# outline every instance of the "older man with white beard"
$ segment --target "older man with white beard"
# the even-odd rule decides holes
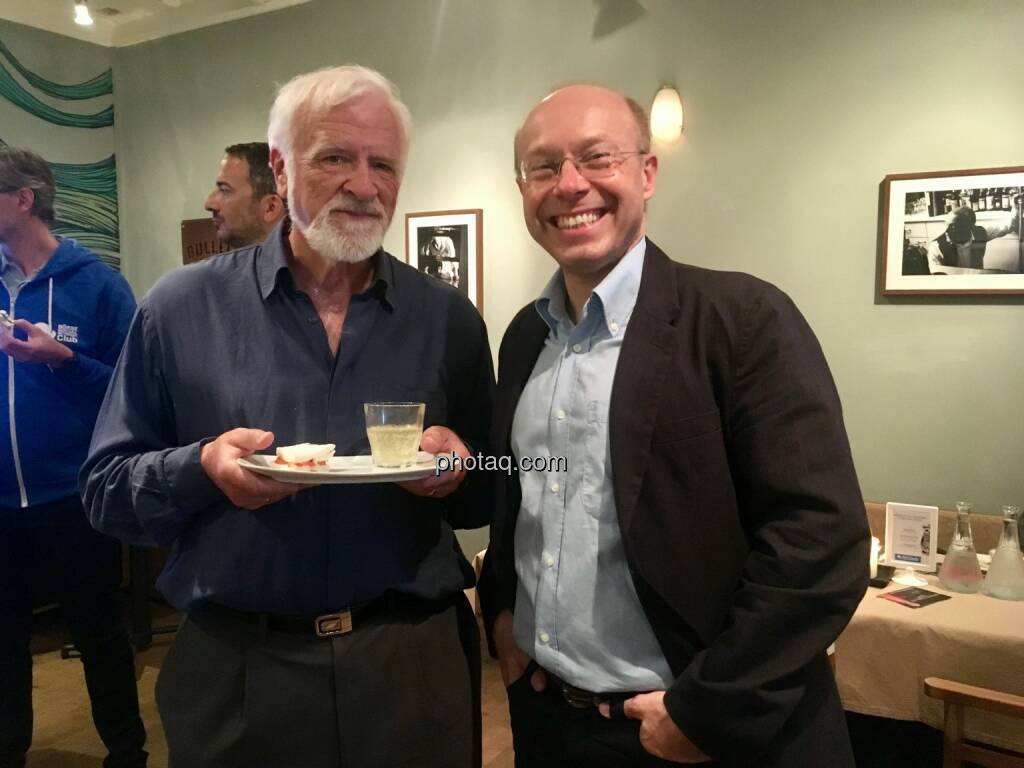
[[[157,699],[174,765],[207,766],[479,766],[479,638],[462,590],[473,576],[455,541],[452,528],[485,526],[490,510],[486,484],[459,471],[403,484],[298,486],[261,477],[238,466],[238,459],[278,444],[335,442],[339,455],[368,453],[362,406],[367,401],[418,401],[427,404],[423,450],[468,455],[467,444],[485,444],[494,380],[482,318],[458,291],[399,262],[379,247],[395,209],[410,133],[410,116],[389,82],[372,70],[348,65],[298,76],[281,88],[270,114],[271,165],[290,214],[264,243],[177,270],[163,277],[141,303],[103,407],[82,477],[83,498],[94,526],[130,542],[156,542],[173,550],[157,586],[186,616],[157,681]]]

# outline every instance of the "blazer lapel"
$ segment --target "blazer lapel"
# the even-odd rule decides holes
[[[614,493],[620,527],[627,542],[649,454],[649,447],[661,398],[665,390],[680,307],[675,275],[668,257],[648,239],[643,270],[636,304],[627,328],[614,377],[610,403],[609,436]]]
[[[550,330],[531,305],[524,309],[512,322],[504,340],[499,358],[499,375],[492,423],[491,448],[498,455],[511,456],[511,431],[515,413],[519,400]],[[505,599],[507,605],[512,605],[515,593],[515,580],[513,539],[521,498],[518,473],[507,476],[497,475],[498,491],[495,513],[491,524],[490,548],[494,550],[494,560],[503,577],[502,582],[507,592]]]
[[[498,406],[495,416],[494,433],[501,441],[499,445],[495,446],[497,450],[510,453],[510,442],[512,423],[518,402],[541,351],[549,332],[548,327],[531,305],[528,310],[514,336],[506,341],[509,350],[500,376],[496,401]]]

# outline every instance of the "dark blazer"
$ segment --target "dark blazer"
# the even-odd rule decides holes
[[[869,531],[834,383],[816,338],[792,302],[777,288],[745,274],[712,271],[675,263],[649,240],[638,297],[624,339],[611,394],[609,428],[614,495],[629,568],[641,603],[676,679],[664,700],[673,719],[702,750],[724,765],[853,766],[844,717],[824,651],[846,625],[867,587]],[[499,355],[499,377],[492,428],[492,450],[511,456],[510,433],[515,409],[549,330],[531,304],[517,314],[504,336]],[[480,591],[487,627],[501,610],[513,608],[516,589],[513,543],[521,496],[517,474],[501,480]]]

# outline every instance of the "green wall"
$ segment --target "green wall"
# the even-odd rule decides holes
[[[530,106],[553,86],[582,79],[607,84],[648,102],[662,81],[674,81],[684,96],[688,127],[681,145],[662,154],[658,190],[650,210],[650,235],[679,261],[755,273],[790,292],[816,329],[837,381],[865,497],[951,506],[964,497],[985,512],[1024,498],[1021,469],[1022,375],[1018,358],[1023,327],[1020,299],[888,301],[875,298],[878,183],[888,173],[1024,164],[1021,69],[1024,2],[878,2],[642,0],[646,13],[616,33],[594,36],[594,0],[375,0],[316,0],[308,5],[120,50],[115,53],[124,255],[128,277],[139,291],[180,262],[178,222],[204,213],[201,207],[225,144],[262,136],[275,84],[311,68],[354,61],[380,69],[399,85],[418,125],[388,249],[401,256],[405,212],[470,207],[484,208],[486,318],[495,348],[512,314],[540,290],[553,264],[525,234],[511,168],[511,136]],[[621,11],[629,4],[601,3]]]

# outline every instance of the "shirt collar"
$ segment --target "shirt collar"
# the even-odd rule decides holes
[[[26,280],[28,279],[21,267],[16,263],[8,259],[4,248],[0,246],[0,274],[6,274],[9,270],[18,277]],[[54,252],[36,271],[34,275],[40,274],[53,260],[57,253],[63,246],[65,242],[65,238],[59,235],[55,235],[58,245]]]
[[[641,279],[646,249],[646,238],[641,238],[626,254],[594,290],[594,294],[600,297],[603,308],[603,317],[606,327],[611,335],[616,335],[619,331],[624,330],[636,303]]]
[[[560,269],[550,279],[535,302],[536,311],[548,326],[551,331],[557,334],[560,324],[569,325],[569,320],[565,305],[565,293],[564,280]]]
[[[580,323],[588,323],[594,315],[600,316],[602,323],[612,337],[624,330],[637,300],[646,249],[646,238],[641,238],[619,261],[610,273],[596,286],[584,308],[584,316]],[[552,331],[557,334],[560,327],[569,330],[572,326],[566,307],[565,281],[559,269],[548,282],[535,303],[536,311]]]
[[[289,258],[291,251],[287,238],[291,228],[290,218],[285,216],[262,244],[256,246],[257,278],[261,294],[264,300],[268,299],[280,282],[282,274],[286,274],[290,281]],[[374,282],[359,296],[377,296],[390,307],[394,308],[395,296],[395,275],[391,258],[382,248],[369,258],[374,259]]]

